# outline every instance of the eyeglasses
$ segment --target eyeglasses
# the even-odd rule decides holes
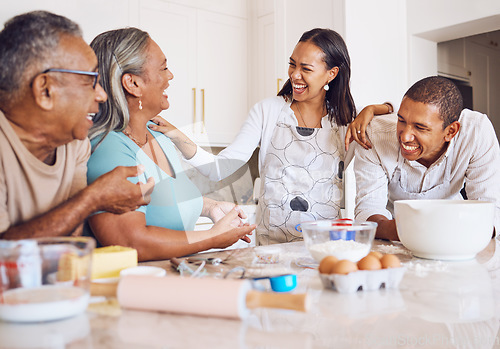
[[[94,90],[95,88],[98,80],[99,74],[98,72],[94,72],[77,70],[60,69],[56,68],[49,68],[42,72],[41,74],[49,73],[50,72],[54,72],[69,73],[82,75],[93,76],[94,78],[93,85]]]

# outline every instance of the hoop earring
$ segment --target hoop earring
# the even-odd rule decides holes
[[[139,100],[139,110],[142,110],[143,109],[142,102],[143,101]]]
[[[329,90],[329,85],[327,84],[325,85],[324,86],[324,90],[327,91]]]

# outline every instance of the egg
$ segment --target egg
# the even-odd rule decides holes
[[[352,272],[354,272],[358,270],[357,264],[349,260],[344,259],[339,261],[333,266],[333,267],[331,271],[332,273],[339,274],[348,274]]]
[[[381,262],[376,256],[372,255],[369,254],[363,258],[359,261],[358,260],[357,267],[361,270],[377,270],[382,268],[382,266]]]
[[[381,252],[375,251],[370,251],[368,255],[372,255],[379,259],[381,259],[383,255]]]
[[[322,259],[319,265],[319,272],[322,274],[331,274],[333,266],[338,262],[338,259],[336,257],[332,256],[327,256]]]
[[[396,255],[391,254],[387,254],[383,256],[380,261],[382,265],[382,268],[386,269],[387,268],[396,268],[401,267],[401,263],[399,259]]]

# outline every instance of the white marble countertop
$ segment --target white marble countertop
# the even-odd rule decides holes
[[[383,289],[345,294],[323,288],[317,270],[301,266],[308,256],[303,243],[281,244],[280,263],[272,265],[253,265],[253,248],[218,252],[204,255],[226,259],[227,264],[207,267],[208,274],[214,275],[221,274],[233,267],[245,265],[248,275],[254,276],[295,272],[299,278],[296,293],[307,292],[312,302],[308,313],[287,310],[262,308],[251,311],[250,317],[243,320],[233,320],[120,309],[115,305],[108,305],[114,312],[104,315],[90,310],[81,316],[61,321],[37,324],[20,324],[0,323],[0,348],[253,348],[485,348],[500,348],[500,241],[494,240],[473,260],[461,262],[447,262],[416,259],[400,244],[377,240],[373,250],[397,254],[407,269],[398,289]],[[164,267],[169,275],[176,273],[168,261],[144,263]]]

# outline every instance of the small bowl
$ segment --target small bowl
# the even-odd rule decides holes
[[[294,274],[285,274],[283,275],[271,276],[256,278],[252,278],[253,284],[253,288],[259,290],[265,291],[265,289],[260,285],[256,283],[256,281],[265,280],[269,280],[272,291],[277,292],[287,292],[291,291],[295,289],[297,285],[297,276]]]
[[[255,247],[254,249],[255,257],[255,261],[256,263],[265,264],[274,264],[279,263],[279,259],[281,250],[279,247],[271,245],[267,245],[269,246],[263,246]]]
[[[486,201],[470,200],[402,200],[394,202],[395,217],[398,234],[401,243],[412,252],[414,256],[428,259],[449,260],[462,260],[471,259],[487,246],[492,237],[494,220],[494,203]]]
[[[319,263],[325,256],[334,256],[340,260],[347,259],[356,262],[367,255],[371,249],[377,226],[377,223],[373,222],[356,221],[347,219],[339,219],[337,220],[323,220],[301,223],[300,227],[302,231],[305,244],[309,252],[314,259]]]
[[[296,288],[297,284],[297,278],[295,274],[287,274],[285,275],[277,276],[269,278],[272,290],[276,292],[287,292],[291,291]]]

